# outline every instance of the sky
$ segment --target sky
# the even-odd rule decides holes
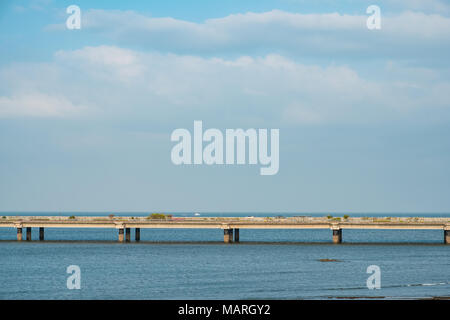
[[[329,0],[163,1],[83,1],[20,0],[0,2],[0,211],[215,212],[336,212],[437,213],[450,212],[450,1],[433,0],[333,1]],[[202,120],[204,128],[230,129],[251,128],[279,129],[279,172],[266,177],[259,174],[260,165],[174,165],[171,160],[171,133],[180,127],[193,132],[194,120]],[[66,7],[77,4],[81,11],[81,29],[66,28]],[[366,24],[369,5],[378,5],[381,11],[381,29],[369,30]]]

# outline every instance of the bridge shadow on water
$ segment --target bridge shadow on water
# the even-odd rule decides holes
[[[275,245],[292,246],[333,246],[337,247],[342,246],[417,246],[449,246],[440,242],[343,242],[339,244],[334,244],[330,242],[326,242],[282,241],[244,241],[229,243],[225,243],[222,241],[144,241],[119,242],[116,240],[46,240],[42,241],[36,240],[29,241],[5,240],[0,240],[0,243],[29,244],[94,244],[117,245],[125,246],[134,245],[206,245],[235,246],[243,246],[266,245],[271,246]]]

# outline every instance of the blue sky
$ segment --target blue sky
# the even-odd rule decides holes
[[[0,8],[0,211],[137,211],[392,212],[450,212],[450,63],[450,1],[429,0],[337,1],[282,0],[278,1],[35,1],[3,1]],[[276,176],[259,176],[259,166],[174,166],[170,159],[170,133],[179,127],[192,130],[193,120],[202,120],[205,128],[280,128],[280,170]],[[81,7],[82,25],[80,31],[65,28],[66,7],[73,3]],[[381,30],[367,30],[365,9],[372,4],[381,6]]]

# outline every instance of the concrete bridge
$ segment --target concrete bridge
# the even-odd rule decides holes
[[[337,244],[342,242],[342,229],[432,229],[443,230],[443,242],[450,245],[450,218],[402,217],[357,217],[339,218],[327,217],[309,217],[305,216],[297,217],[193,217],[186,218],[176,217],[168,217],[156,219],[150,217],[104,217],[30,216],[2,216],[0,220],[0,227],[16,228],[18,241],[23,240],[22,234],[25,227],[26,231],[26,240],[30,241],[32,228],[39,228],[39,239],[44,240],[44,228],[113,228],[118,230],[118,242],[131,242],[131,228],[135,228],[135,241],[140,241],[140,229],[172,228],[185,229],[223,229],[225,243],[239,242],[239,229],[331,229],[332,242]]]

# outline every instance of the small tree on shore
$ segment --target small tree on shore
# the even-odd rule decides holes
[[[165,214],[157,213],[153,213],[146,218],[151,219],[166,219],[166,215]]]

